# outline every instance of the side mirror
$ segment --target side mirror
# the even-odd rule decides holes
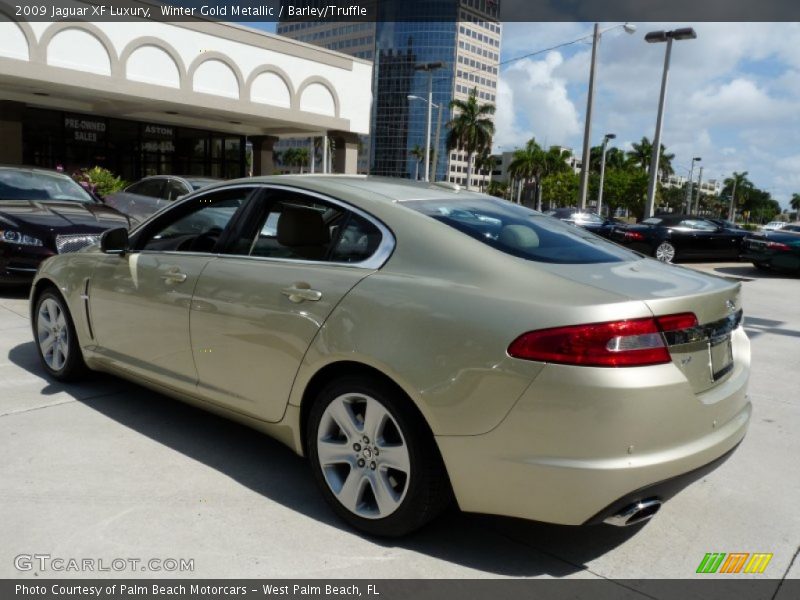
[[[122,256],[128,252],[129,246],[128,230],[120,227],[108,230],[101,235],[100,244],[100,248],[103,253]]]

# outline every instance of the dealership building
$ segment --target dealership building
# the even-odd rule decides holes
[[[0,164],[23,164],[71,170],[100,165],[130,181],[151,174],[201,175],[225,178],[274,173],[273,146],[280,138],[306,138],[327,135],[334,139],[333,172],[356,173],[359,134],[369,133],[371,100],[372,62],[237,25],[201,20],[168,23],[140,20],[125,22],[13,22],[0,6]],[[245,148],[249,143],[253,150],[252,166],[248,164]]]

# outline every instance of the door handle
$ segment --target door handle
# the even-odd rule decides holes
[[[301,284],[295,284],[295,285],[281,290],[282,294],[288,297],[289,300],[294,303],[300,303],[304,301],[319,301],[323,295],[320,291],[312,289]]]
[[[187,275],[175,269],[168,272],[160,274],[160,278],[169,283],[184,283],[187,279]]]

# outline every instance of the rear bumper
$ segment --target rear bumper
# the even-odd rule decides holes
[[[730,458],[739,444],[718,458],[703,466],[688,472],[633,491],[620,498],[586,521],[584,525],[602,524],[607,518],[617,514],[625,508],[640,500],[648,498],[658,498],[663,503],[691,484],[713,471]]]
[[[734,369],[721,384],[697,395],[674,364],[632,369],[598,369],[548,365],[499,426],[487,434],[476,436],[442,436],[436,437],[461,509],[466,511],[495,514],[568,525],[581,525],[595,520],[653,486],[646,496],[675,493],[696,479],[691,474],[700,468],[714,468],[743,440],[751,415],[751,405],[745,396],[749,372],[749,342],[741,328],[734,333]]]

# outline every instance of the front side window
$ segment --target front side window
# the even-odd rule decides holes
[[[137,248],[142,250],[161,251],[213,252],[224,231],[252,191],[252,188],[239,188],[231,190],[226,190],[198,197],[187,203],[182,203],[162,215],[162,217],[148,227],[136,244]]]
[[[54,200],[59,201],[63,200],[90,203],[94,202],[93,198],[79,185],[68,176],[54,173],[21,170],[10,168],[0,168],[0,203],[4,200],[32,200],[43,201]]]
[[[548,217],[538,212],[503,200],[491,198],[472,199],[408,201],[405,205],[463,233],[499,251],[528,260],[550,263],[571,264],[610,263],[639,259],[636,254],[609,242],[587,231]]]

